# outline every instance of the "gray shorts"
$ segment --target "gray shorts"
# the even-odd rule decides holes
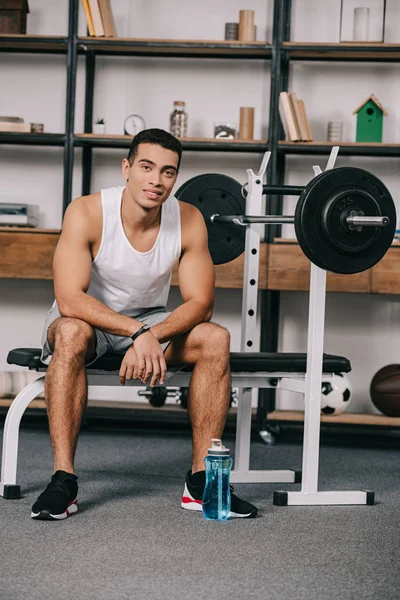
[[[95,354],[91,359],[87,361],[86,366],[90,365],[107,352],[111,352],[123,355],[133,343],[130,337],[124,337],[110,334],[95,328],[96,340]],[[49,365],[52,357],[52,352],[49,345],[47,337],[48,329],[52,322],[61,316],[56,303],[50,310],[46,318],[42,334],[42,338],[41,342],[42,348],[41,360],[44,364]],[[148,325],[153,326],[162,322],[171,314],[167,312],[162,307],[158,307],[145,310],[138,314],[134,318]],[[161,344],[164,352],[170,342],[168,341]]]

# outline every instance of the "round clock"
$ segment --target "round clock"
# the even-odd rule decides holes
[[[140,115],[136,114],[132,114],[127,116],[124,122],[124,134],[132,136],[136,135],[138,132],[146,128],[146,124],[144,120]]]

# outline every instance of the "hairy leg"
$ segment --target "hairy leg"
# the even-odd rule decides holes
[[[51,324],[48,331],[48,340],[53,356],[46,373],[45,384],[45,399],[49,423],[50,434],[54,457],[54,472],[58,470],[74,473],[74,459],[82,416],[87,403],[87,381],[85,367],[85,359],[91,357],[95,350],[95,334],[93,328],[85,322],[78,319],[60,317]]]
[[[191,330],[187,335],[175,338],[165,352],[166,361],[169,365],[186,363],[195,365],[190,383],[188,399],[188,413],[191,421],[193,433],[193,454],[192,473],[204,470],[204,460],[211,442],[211,438],[221,438],[229,406],[231,385],[231,379],[229,365],[229,356],[230,336],[227,330],[213,323],[202,323]]]

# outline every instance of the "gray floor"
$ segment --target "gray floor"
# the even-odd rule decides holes
[[[190,513],[179,508],[184,474],[190,464],[191,438],[184,432],[153,434],[148,433],[83,431],[78,448],[77,466],[80,488],[78,514],[60,523],[30,520],[30,507],[48,481],[52,466],[48,432],[43,429],[23,428],[20,439],[19,481],[25,497],[16,501],[1,500],[0,597],[13,599],[108,600],[138,599],[213,600],[260,598],[271,600],[400,599],[399,548],[399,453],[397,449],[323,447],[321,453],[321,489],[375,489],[377,496],[377,505],[358,507],[273,507],[271,492],[275,489],[298,489],[298,486],[268,485],[236,485],[236,491],[259,506],[260,516],[253,520],[235,520],[223,523],[205,521],[200,513]],[[269,449],[256,441],[253,445],[252,466],[260,468],[301,468],[301,445],[285,443]],[[224,441],[233,445],[229,435]]]

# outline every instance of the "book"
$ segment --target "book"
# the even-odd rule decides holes
[[[305,121],[303,116],[299,102],[295,93],[290,93],[289,95],[291,100],[294,112],[295,117],[298,125],[299,133],[300,137],[302,141],[308,141],[308,134]]]
[[[89,0],[82,0],[82,4],[84,9],[87,25],[90,37],[91,36],[95,36],[95,32],[93,22],[89,5]]]
[[[20,117],[6,116],[0,116],[0,122],[17,123],[23,123],[24,121],[24,119]]]
[[[96,37],[100,37],[104,36],[104,31],[103,24],[100,11],[98,0],[88,0],[89,2],[90,11],[93,23],[95,34]]]
[[[306,126],[307,136],[307,141],[313,141],[313,139],[308,120],[306,112],[305,105],[303,100],[299,100],[300,109],[302,113],[304,121]]]
[[[286,141],[290,141],[288,126],[283,106],[283,101],[281,96],[280,95],[279,100],[278,109],[282,125],[285,135],[285,139]]]
[[[288,137],[289,141],[300,141],[300,137],[298,132],[292,111],[291,102],[289,96],[287,92],[280,92],[280,101],[282,104],[282,110],[286,120],[288,133]]]
[[[297,116],[295,102],[292,93],[288,93],[289,100],[292,114],[294,122],[296,129],[297,137],[300,141],[303,139],[301,134],[300,127]]]
[[[12,122],[8,122],[0,121],[0,132],[11,132],[30,133],[31,131],[31,127],[30,123]]]
[[[107,37],[117,37],[114,19],[112,11],[111,6],[110,0],[98,0],[104,31],[104,35]]]

